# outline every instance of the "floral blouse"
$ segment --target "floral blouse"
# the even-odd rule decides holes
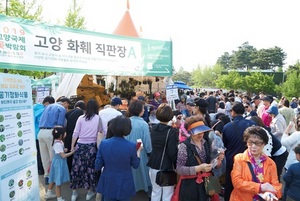
[[[266,159],[266,155],[262,155],[258,161],[257,162],[253,156],[252,156],[250,152],[248,152],[248,155],[250,159],[250,163],[251,162],[254,173],[256,176],[255,180],[254,181],[258,183],[263,183],[264,181],[264,174],[263,176],[264,170],[263,163]],[[258,195],[256,195],[253,197],[253,201],[258,201],[260,200]]]

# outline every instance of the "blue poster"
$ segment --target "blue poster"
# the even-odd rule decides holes
[[[17,75],[5,74],[0,73],[0,185],[0,200],[11,201],[39,201],[39,186],[36,156],[36,149],[33,118],[31,83],[29,77]]]

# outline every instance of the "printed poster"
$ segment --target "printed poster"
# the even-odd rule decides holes
[[[166,97],[167,101],[171,101],[179,99],[178,92],[178,87],[175,85],[167,85],[166,88]]]
[[[39,186],[36,156],[36,148],[34,130],[32,102],[31,83],[29,77],[17,75],[6,74],[0,73],[0,185],[0,200],[7,201],[39,201]]]
[[[50,95],[50,88],[48,87],[37,87],[36,92],[36,103],[42,103],[45,97]]]

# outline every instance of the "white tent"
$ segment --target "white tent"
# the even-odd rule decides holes
[[[63,96],[69,97],[77,94],[77,88],[80,83],[82,79],[85,74],[71,73],[66,73],[61,75],[61,78],[62,76],[61,82],[58,87],[56,91],[55,93],[54,91],[53,97],[56,98]]]

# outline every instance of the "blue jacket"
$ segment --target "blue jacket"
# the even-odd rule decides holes
[[[224,126],[223,131],[223,139],[224,145],[226,148],[225,154],[226,158],[226,164],[227,168],[231,171],[232,169],[234,156],[239,153],[243,153],[246,149],[246,144],[243,140],[243,134],[246,128],[247,128],[253,125],[256,125],[255,122],[243,118],[243,116],[237,116],[233,118],[233,122],[228,123]]]
[[[121,137],[112,137],[112,138],[101,141],[97,154],[95,165],[95,168],[98,172],[103,167],[104,167],[102,172],[98,183],[97,192],[101,193],[104,198],[115,199],[119,200],[129,198],[135,195],[136,193],[132,172],[131,167],[138,168],[140,160],[137,156],[136,148],[136,144],[125,139]]]
[[[287,196],[295,200],[299,200],[300,196],[300,170],[300,162],[290,165],[285,175],[283,175],[283,180],[285,181],[286,185],[285,190],[287,194]]]
[[[40,129],[39,126],[39,124],[43,111],[44,113],[45,107],[43,104],[36,104],[34,105],[33,106],[34,118],[35,132],[35,136],[37,140],[38,138],[38,134]]]

